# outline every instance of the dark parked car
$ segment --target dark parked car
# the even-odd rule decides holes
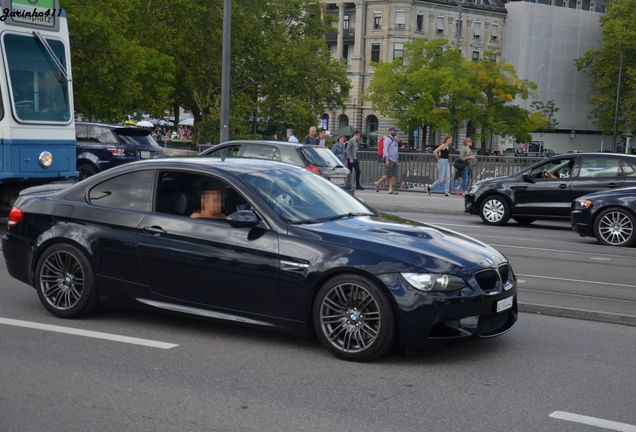
[[[220,144],[201,153],[200,156],[208,157],[231,158],[235,157],[265,159],[284,162],[301,167],[324,177],[339,186],[344,187],[349,170],[343,166],[340,160],[327,148],[286,142],[270,141],[232,141]]]
[[[573,203],[572,207],[571,220],[573,229],[582,236],[595,236],[602,244],[613,246],[631,246],[636,245],[636,187],[632,187],[590,194],[577,198]]]
[[[283,163],[245,159],[169,158],[126,164],[72,185],[50,185],[25,190],[12,209],[1,245],[10,275],[35,287],[43,306],[58,317],[74,318],[94,311],[99,304],[123,299],[158,309],[303,334],[315,332],[322,343],[339,357],[351,360],[368,360],[381,355],[398,343],[401,347],[421,347],[431,340],[497,336],[509,330],[517,320],[516,278],[506,258],[495,249],[463,235],[432,226],[399,224],[386,221],[345,191],[306,170]]]
[[[77,158],[77,167],[81,179],[91,176],[106,169],[126,163],[139,160],[165,156],[163,150],[151,135],[149,130],[141,128],[122,126],[116,126],[96,123],[76,122]]]
[[[465,196],[465,212],[480,215],[484,223],[491,225],[505,225],[511,217],[521,224],[528,224],[538,219],[569,219],[571,202],[584,194],[623,187],[636,186],[636,156],[601,153],[580,153],[556,156],[537,163],[515,175],[490,179],[475,183]]]

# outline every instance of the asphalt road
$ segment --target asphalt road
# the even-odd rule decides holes
[[[610,421],[623,423],[620,430],[636,432],[636,376],[633,363],[636,356],[636,331],[629,326],[521,313],[519,323],[506,335],[493,339],[466,341],[408,355],[399,350],[372,364],[355,364],[336,359],[319,345],[319,341],[182,317],[109,307],[90,319],[64,320],[52,317],[40,304],[33,289],[10,278],[0,266],[0,432],[45,431],[338,431],[474,431],[598,431],[609,430],[548,417],[557,411],[593,417],[592,422]],[[7,319],[20,320],[20,325],[50,324],[176,344],[169,350],[17,326]]]
[[[508,257],[519,280],[519,300],[526,310],[562,314],[566,316],[599,319],[636,325],[636,278],[633,271],[636,266],[636,248],[622,248],[602,246],[593,238],[582,238],[571,231],[569,222],[538,221],[529,226],[521,226],[512,221],[505,227],[494,227],[483,224],[478,216],[463,214],[448,214],[413,212],[391,212],[401,217],[434,224],[468,235],[490,244]]]

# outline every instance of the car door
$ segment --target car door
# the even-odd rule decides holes
[[[138,231],[138,252],[143,272],[152,292],[161,297],[212,307],[255,314],[271,314],[275,309],[279,275],[278,234],[266,228],[232,228],[225,219],[209,219],[204,217],[200,199],[209,190],[219,191],[223,200],[223,211],[226,215],[247,204],[242,195],[225,181],[209,175],[177,171],[164,171],[159,174],[154,212],[145,216]]]
[[[551,159],[542,164],[535,167],[527,173],[527,181],[520,181],[511,187],[514,199],[514,205],[513,214],[555,217],[569,217],[570,203],[575,198],[572,191],[573,175],[576,171],[577,157],[562,157]]]
[[[622,175],[621,158],[616,156],[608,155],[583,155],[577,177],[575,178],[573,186],[574,196],[573,200],[580,196],[595,192],[622,187],[626,179]]]

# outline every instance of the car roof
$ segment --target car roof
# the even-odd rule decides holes
[[[112,129],[142,130],[146,131],[147,129],[139,127],[126,125],[114,125],[102,123],[94,122],[83,122],[77,121],[76,120],[75,125],[92,126],[97,126]]]
[[[580,152],[578,153],[570,153],[557,155],[553,156],[556,158],[561,157],[570,157],[591,156],[614,157],[618,156],[625,157],[636,158],[636,155],[625,154],[621,153],[617,153],[595,152]]]
[[[281,162],[263,159],[239,158],[210,158],[188,157],[172,157],[170,158],[150,159],[128,163],[121,166],[133,169],[142,167],[150,169],[177,169],[181,168],[202,169],[215,168],[233,174],[242,174],[248,172],[264,171],[274,169],[301,169],[296,166]]]
[[[305,147],[320,148],[315,145],[300,143],[295,143],[283,141],[263,140],[232,140],[217,145],[216,147],[224,145],[239,144],[255,144],[272,145],[282,147],[298,148]]]

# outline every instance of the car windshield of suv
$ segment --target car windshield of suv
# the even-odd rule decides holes
[[[247,173],[240,176],[241,180],[253,188],[285,222],[294,224],[314,223],[350,217],[373,214],[367,207],[344,191],[321,177],[308,171],[284,169],[276,169],[268,171]]]
[[[154,150],[160,150],[161,148],[154,138],[146,131],[140,131],[132,130],[128,131],[125,129],[117,129],[116,133],[124,145],[136,147],[138,146],[151,148]]]
[[[333,168],[338,166],[342,166],[341,161],[334,155],[332,151],[327,148],[321,147],[301,147],[299,150],[302,155],[308,164],[318,167],[324,167]]]

